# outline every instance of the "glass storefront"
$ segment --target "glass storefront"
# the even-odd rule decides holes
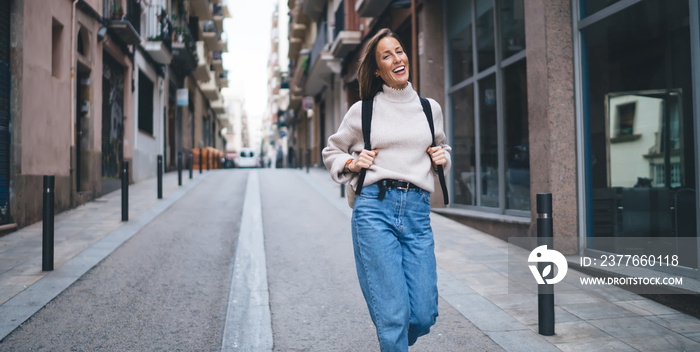
[[[529,216],[530,204],[530,191],[525,43],[524,14],[523,0],[447,0],[445,4],[447,60],[448,104],[446,110],[452,123],[453,171],[454,179],[452,197],[453,204],[478,208],[485,211],[516,215]]]
[[[691,43],[689,2],[654,0],[638,2],[580,0],[580,17],[597,11],[599,18],[580,29],[582,102],[583,106],[587,237],[661,237],[669,247],[676,246],[675,237],[696,237],[696,159],[691,48]],[[681,255],[682,265],[697,268],[697,248],[677,248],[678,253],[687,251],[686,255]],[[588,248],[614,252],[625,250],[621,248],[596,248],[596,242],[591,240]],[[602,5],[615,3],[611,8]]]

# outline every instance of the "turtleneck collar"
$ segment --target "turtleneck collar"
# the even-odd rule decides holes
[[[415,98],[417,95],[411,84],[411,82],[407,82],[407,86],[402,89],[395,89],[383,84],[383,88],[380,93],[384,99],[395,102],[408,102]]]

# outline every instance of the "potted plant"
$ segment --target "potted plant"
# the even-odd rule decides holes
[[[120,0],[113,0],[112,3],[111,9],[112,15],[112,19],[117,20],[121,20],[123,16],[123,10],[121,5]]]

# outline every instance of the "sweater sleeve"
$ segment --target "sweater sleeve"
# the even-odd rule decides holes
[[[334,181],[341,184],[349,182],[353,178],[354,174],[349,172],[343,172],[345,165],[348,160],[352,159],[361,152],[364,145],[362,134],[361,109],[362,102],[360,101],[351,106],[340,125],[336,133],[332,135],[328,138],[327,146],[323,149],[322,154],[324,163]]]
[[[433,114],[434,123],[435,131],[435,142],[437,146],[442,146],[443,150],[445,151],[447,162],[444,167],[444,171],[445,175],[449,174],[451,167],[452,162],[451,157],[451,147],[447,144],[447,140],[445,132],[444,123],[444,119],[440,105],[433,99],[429,99],[432,108]]]

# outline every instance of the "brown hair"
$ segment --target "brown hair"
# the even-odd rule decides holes
[[[387,28],[383,28],[376,33],[368,42],[359,67],[357,77],[359,84],[360,99],[372,99],[378,92],[382,90],[383,79],[374,75],[374,73],[378,70],[378,65],[376,61],[376,51],[379,41],[386,37],[391,37],[397,40],[402,47],[404,47],[398,35]]]

